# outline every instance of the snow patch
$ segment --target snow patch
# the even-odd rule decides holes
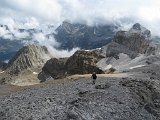
[[[0,74],[4,73],[6,71],[1,71]]]
[[[131,67],[128,69],[132,69],[142,67],[146,65],[138,65],[136,66]]]
[[[33,72],[34,76],[35,75],[39,74],[37,72]]]

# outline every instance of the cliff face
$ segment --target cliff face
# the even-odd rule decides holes
[[[112,42],[103,47],[104,50],[106,50],[106,57],[113,57],[117,59],[120,58],[117,56],[121,53],[123,53],[127,55],[131,58],[135,58],[137,55],[137,53],[133,51],[130,50],[130,49],[123,45],[119,44],[115,42]]]
[[[103,58],[104,57],[98,54],[94,51],[77,51],[74,55],[69,58],[66,63],[66,67],[68,72],[68,74],[88,74],[94,72],[98,73],[102,73],[102,70],[99,69],[96,65],[96,64],[99,60]]]
[[[142,54],[146,53],[147,50],[149,46],[150,42],[151,32],[145,28],[140,25],[141,24],[136,23],[136,24],[132,26],[132,28],[128,31],[121,31],[117,32],[115,36],[113,41],[122,45],[126,46],[129,50],[134,51],[137,53],[141,53]]]
[[[67,60],[67,58],[55,59],[57,58],[51,58],[51,59],[47,61],[42,69],[42,72],[39,73],[38,78],[42,81],[44,81],[50,78],[55,78],[53,79],[61,78],[65,76],[66,69],[65,64]]]
[[[26,70],[32,68],[38,67],[42,67],[45,62],[49,59],[51,58],[51,54],[49,52],[46,47],[42,46],[31,45],[27,46],[26,46],[20,49],[16,54],[9,62],[6,68],[6,71],[10,74],[17,74],[23,71],[24,70]]]

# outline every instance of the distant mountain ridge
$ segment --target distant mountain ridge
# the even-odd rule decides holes
[[[121,43],[121,44],[125,46],[130,47],[129,49],[132,50],[137,50],[137,52],[139,52],[144,53],[149,45],[147,40],[145,44],[144,41],[142,46],[142,42],[136,39],[148,39],[150,42],[151,38],[153,40],[151,35],[151,31],[142,26],[138,23],[134,24],[130,30],[128,31],[117,31],[120,29],[120,25],[116,25],[112,24],[108,25],[102,25],[88,26],[83,24],[73,23],[74,24],[64,21],[59,27],[54,30],[56,31],[53,30],[54,26],[49,26],[46,28],[49,32],[48,33],[43,30],[39,28],[28,29],[24,29],[20,28],[20,29],[16,28],[16,31],[18,31],[17,35],[13,33],[7,25],[0,25],[0,29],[4,28],[3,29],[8,34],[2,35],[0,33],[0,60],[2,61],[9,60],[15,55],[18,50],[31,41],[34,43],[33,36],[40,33],[40,34],[44,34],[48,39],[52,38],[56,40],[56,41],[61,44],[55,48],[58,49],[65,49],[70,50],[76,47],[78,47],[82,49],[91,49],[100,48],[111,42],[114,38],[114,42],[120,43],[122,38],[126,40]],[[126,41],[131,38],[132,44],[130,44]],[[156,40],[160,40],[156,37],[152,37]],[[17,38],[16,36],[23,37],[21,38]],[[138,42],[140,42],[136,45],[133,45],[137,43]],[[149,50],[148,51],[152,50],[152,48]],[[11,37],[12,39],[8,38]],[[131,46],[126,46],[129,45]]]
[[[72,24],[68,22],[64,21],[56,30],[57,34],[55,34],[55,39],[61,44],[60,48],[63,49],[69,49],[69,50],[75,47],[78,47],[82,49],[92,49],[101,47],[105,45],[111,41],[112,40],[115,33],[118,29],[119,26],[116,26],[112,24],[110,25],[101,25],[93,26],[93,27],[81,24]]]
[[[70,50],[76,47],[78,47],[84,49],[91,49],[101,47],[105,45],[111,41],[112,40],[115,33],[118,28],[118,26],[112,25],[100,25],[91,27],[86,25],[80,24],[72,24],[68,22],[64,21],[54,32],[53,28],[55,27],[49,25],[46,31],[39,28],[27,29],[18,28],[14,28],[14,30],[10,30],[10,28],[6,25],[0,25],[0,30],[1,28],[4,33],[5,34],[0,34],[0,60],[2,60],[2,61],[11,59],[16,52],[26,44],[24,43],[29,43],[30,41],[35,42],[37,42],[33,40],[34,35],[39,34],[39,33],[42,34],[48,38],[52,37],[56,39],[56,41],[60,43],[60,46],[56,48],[59,49],[66,49]],[[12,32],[15,31],[16,33]],[[50,32],[45,32],[48,31]]]

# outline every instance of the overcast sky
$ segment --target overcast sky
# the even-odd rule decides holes
[[[91,25],[96,24],[94,23],[104,24],[112,22],[120,22],[128,20],[128,19],[133,21],[134,22],[138,22],[150,29],[151,29],[154,34],[159,34],[160,28],[160,0],[0,0],[0,23],[18,26],[16,25],[27,27],[33,27],[48,23],[55,24],[60,23],[65,20],[69,20],[73,22],[82,22]]]

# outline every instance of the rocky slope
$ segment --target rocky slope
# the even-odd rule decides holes
[[[32,68],[35,68],[42,67],[45,62],[53,56],[49,53],[49,52],[46,47],[43,46],[29,45],[27,46],[26,46],[20,49],[16,54],[9,62],[7,65],[6,70],[9,74],[13,75],[14,74],[18,74],[25,70]]]
[[[80,79],[76,81],[69,81],[67,80],[58,84],[48,83],[38,86],[33,87],[24,91],[18,92],[11,95],[3,96],[0,97],[0,119],[28,119],[37,120],[35,119],[44,120],[44,119],[51,120],[111,120],[111,119],[115,120],[119,119],[126,120],[159,120],[160,114],[160,100],[159,96],[160,92],[159,87],[160,81],[155,77],[159,75],[159,67],[157,67],[150,65],[146,70],[145,66],[140,69],[133,69],[135,70],[128,73],[129,74],[134,74],[133,76],[125,78],[102,78],[98,77],[96,85],[92,85],[90,79]],[[135,73],[140,71],[141,76]],[[156,79],[150,79],[150,77],[154,77]]]
[[[70,57],[65,59],[59,59],[53,58],[48,61],[47,62],[42,69],[42,71],[39,75],[39,79],[46,80],[43,78],[47,78],[44,76],[50,76],[55,79],[60,78],[62,78],[66,76],[66,75],[81,74],[86,74],[94,72],[101,73],[103,73],[103,71],[96,66],[96,64],[100,59],[104,58],[104,57],[98,54],[94,51],[90,51],[80,50],[76,52]]]
[[[106,57],[113,57],[117,59],[120,58],[117,56],[121,53],[123,53],[127,55],[131,58],[133,59],[134,58],[138,55],[137,54],[135,51],[132,51],[127,47],[123,45],[119,44],[116,42],[112,42],[102,48],[105,50],[106,50]]]
[[[159,45],[152,44],[151,41],[151,32],[147,29],[140,25],[141,24],[135,23],[129,31],[118,31],[114,37],[113,41],[102,48],[102,53],[106,55],[106,58],[105,58],[101,60],[97,63],[98,67],[99,67],[105,71],[111,68],[112,67],[116,69],[118,71],[116,72],[121,72],[129,70],[135,68],[145,66],[149,64],[148,59],[155,59],[156,57],[159,58]]]

